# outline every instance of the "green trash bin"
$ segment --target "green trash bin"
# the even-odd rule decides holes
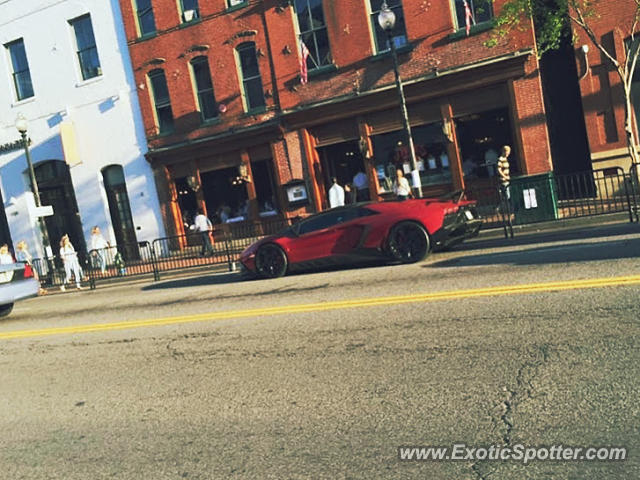
[[[549,172],[541,174],[513,177],[510,183],[510,195],[514,213],[514,224],[525,224],[558,219],[557,192],[557,188],[555,184],[553,172]]]

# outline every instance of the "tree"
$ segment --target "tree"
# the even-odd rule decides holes
[[[531,23],[522,20],[533,20],[536,27],[536,43],[539,56],[546,51],[558,48],[567,30],[567,21],[575,27],[582,30],[601,53],[620,79],[624,94],[625,132],[629,154],[634,163],[640,163],[640,152],[633,129],[632,84],[636,71],[640,66],[638,62],[640,51],[640,33],[638,29],[640,22],[640,0],[626,0],[634,12],[626,23],[614,26],[627,41],[627,47],[623,54],[616,57],[615,52],[610,52],[596,34],[592,26],[599,17],[599,7],[612,0],[506,0],[496,20],[497,28],[488,45],[495,45],[501,37],[506,37],[511,30],[527,28]]]

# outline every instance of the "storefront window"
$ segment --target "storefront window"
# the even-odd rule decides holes
[[[423,186],[427,185],[446,184],[452,182],[450,164],[446,148],[447,142],[442,129],[442,123],[438,122],[433,124],[414,127],[412,129],[417,164]],[[374,161],[381,192],[391,192],[397,169],[402,169],[410,180],[411,164],[409,151],[405,141],[405,132],[401,130],[371,137],[373,141]]]
[[[248,219],[248,215],[249,209],[247,188],[245,183],[235,181],[238,177],[238,167],[236,166],[203,173],[201,175],[202,189],[209,217],[214,223],[230,223],[241,221]]]
[[[481,178],[491,178],[497,176],[497,163],[499,154],[503,145],[514,146],[509,116],[507,107],[493,110],[469,115],[455,119],[462,163],[462,167],[465,180],[471,180]],[[519,171],[515,148],[512,148],[512,153],[509,160],[512,174]]]

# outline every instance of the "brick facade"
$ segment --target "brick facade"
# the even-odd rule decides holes
[[[624,125],[624,98],[621,80],[614,70],[610,63],[592,42],[581,28],[573,25],[576,39],[574,45],[588,137],[594,168],[603,168],[611,166],[622,166],[626,168],[629,164]],[[618,61],[623,62],[626,43],[630,38],[633,20],[636,14],[637,6],[633,0],[601,0],[593,4],[597,14],[587,19],[598,40]],[[583,46],[588,46],[588,53],[583,50]]]
[[[279,208],[289,216],[326,207],[325,187],[329,173],[317,146],[346,141],[358,146],[374,198],[380,198],[372,136],[400,130],[398,101],[390,54],[375,55],[369,0],[322,2],[333,65],[309,74],[308,84],[301,85],[295,11],[290,2],[278,0],[249,0],[239,8],[227,9],[225,0],[200,0],[198,21],[182,24],[175,0],[152,0],[156,29],[155,35],[139,39],[132,0],[120,0],[150,149],[148,157],[156,168],[167,168],[169,179],[213,169],[239,165],[244,157],[254,162],[253,152],[268,147],[278,185],[294,179],[305,179],[313,202],[306,208],[287,208],[283,193],[278,189]],[[404,81],[410,119],[414,125],[441,125],[443,132],[459,121],[467,120],[497,106],[505,110],[520,173],[541,173],[551,169],[543,99],[532,31],[517,31],[491,48],[484,45],[491,35],[490,24],[472,29],[470,37],[456,27],[450,1],[426,2],[403,0],[408,46],[399,50],[400,72]],[[266,102],[264,111],[248,115],[244,110],[234,47],[245,41],[255,42]],[[217,103],[223,106],[216,122],[201,124],[188,61],[203,54],[209,61]],[[165,70],[175,127],[171,134],[158,135],[147,73],[158,68]],[[443,141],[442,151],[452,162],[453,178],[433,192],[464,186],[459,132],[449,132],[449,141]],[[164,197],[164,212],[175,211]],[[495,8],[499,10],[503,1],[495,0]],[[319,139],[320,132],[326,132],[327,138]],[[159,194],[166,195],[166,185]]]

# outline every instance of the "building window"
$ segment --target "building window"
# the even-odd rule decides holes
[[[380,53],[390,49],[387,33],[381,28],[378,22],[378,16],[384,0],[370,0],[370,4],[371,12],[370,16],[375,43],[376,52]],[[397,48],[401,47],[407,44],[407,38],[405,22],[401,0],[390,0],[386,3],[396,16],[396,22],[391,36],[392,40]]]
[[[201,116],[203,122],[217,118],[218,115],[211,76],[207,57],[195,57],[191,62],[191,67],[195,89],[197,96],[198,106]]]
[[[156,29],[155,21],[152,7],[151,0],[135,0],[135,4],[137,16],[137,21],[140,37],[154,33]]]
[[[442,130],[442,123],[436,123],[412,127],[412,134],[414,143],[417,165],[422,185],[430,185],[449,184],[452,180],[450,164],[447,152],[447,141]],[[396,179],[396,172],[399,168],[410,180],[411,164],[409,148],[406,143],[405,132],[401,130],[373,136],[374,164],[377,174],[380,190],[384,192],[392,192],[393,184]]]
[[[497,163],[500,151],[503,145],[514,146],[510,116],[508,108],[504,107],[467,115],[455,119],[455,123],[462,164],[463,173],[465,181],[479,179],[493,178],[497,176]],[[516,149],[512,149],[512,154],[509,160],[512,174],[519,173],[519,164]]]
[[[316,69],[323,66],[330,65],[332,61],[328,35],[324,16],[322,0],[295,0],[295,11],[296,11],[300,42],[305,45],[309,53],[306,59],[308,70]]]
[[[159,69],[151,71],[148,75],[151,88],[151,93],[155,108],[156,118],[156,123],[160,134],[171,132],[174,124],[168,88],[164,71]]]
[[[77,52],[79,64],[83,80],[86,80],[98,76],[102,74],[90,15],[88,14],[72,20],[69,22],[73,29],[75,34]]]
[[[240,6],[245,4],[249,1],[247,0],[227,0],[227,4],[228,8],[231,8]]]
[[[11,60],[12,74],[16,97],[18,101],[35,96],[34,92],[23,39],[20,39],[5,45]]]
[[[199,11],[198,0],[179,0],[180,4],[181,14],[181,19],[183,23],[191,22],[199,17]]]
[[[491,20],[493,17],[493,13],[492,0],[466,0],[470,11],[469,21],[471,26]],[[457,29],[461,29],[466,28],[467,22],[467,15],[465,7],[465,0],[451,0],[454,4],[456,25]]]
[[[256,52],[255,43],[251,42],[241,44],[237,48],[237,53],[242,81],[244,106],[246,111],[250,111],[262,108],[266,105]]]

